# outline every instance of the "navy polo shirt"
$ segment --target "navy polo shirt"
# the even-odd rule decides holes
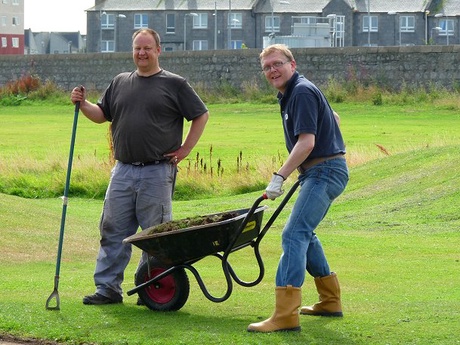
[[[345,145],[338,124],[334,117],[332,109],[323,93],[313,83],[297,72],[296,71],[289,81],[286,90],[284,94],[279,93],[278,96],[283,124],[286,147],[289,153],[291,152],[298,139],[299,134],[306,133],[315,134],[315,147],[307,159],[332,156],[341,153],[345,153]]]

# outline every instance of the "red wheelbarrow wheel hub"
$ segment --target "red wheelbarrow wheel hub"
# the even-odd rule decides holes
[[[146,288],[146,292],[150,299],[156,302],[161,304],[169,302],[174,297],[176,290],[176,286],[174,278],[170,274],[160,280],[156,283]],[[149,278],[147,275],[144,279],[147,281],[151,279],[150,277],[155,277],[166,270],[158,268],[156,269],[152,269]]]

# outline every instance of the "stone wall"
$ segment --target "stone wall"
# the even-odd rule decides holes
[[[375,83],[396,89],[402,85],[456,88],[460,87],[460,45],[444,46],[376,47],[316,48],[292,49],[297,62],[299,72],[303,74],[318,85],[324,86],[330,78],[338,81],[357,81],[365,83]],[[23,74],[32,72],[44,80],[49,79],[67,91],[77,85],[83,84],[89,89],[103,90],[117,73],[135,69],[130,53],[116,53],[108,54],[93,53],[87,54],[52,55],[0,56],[0,87],[9,81],[17,79]],[[235,50],[164,52],[160,57],[160,64],[163,68],[186,77],[192,85],[210,89],[223,85],[230,85],[241,89],[247,84],[261,86],[266,83],[262,74],[258,58],[260,50],[254,49]]]

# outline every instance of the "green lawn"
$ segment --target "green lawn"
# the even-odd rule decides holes
[[[176,194],[177,200],[199,199],[214,196],[224,196],[259,190],[263,187],[273,170],[278,168],[287,157],[277,105],[244,104],[210,105],[210,119],[202,138],[187,160],[181,162]],[[0,192],[31,198],[56,197],[62,195],[67,163],[74,110],[73,106],[37,104],[39,105],[0,108],[0,188]],[[337,104],[333,107],[340,113],[342,120],[342,129],[347,145],[347,158],[350,166],[360,165],[370,160],[426,147],[456,145],[460,139],[458,127],[459,113],[455,109],[429,104],[398,106],[376,106],[361,103],[357,104]],[[80,114],[77,131],[70,195],[101,199],[106,189],[111,167],[107,124],[95,125]]]
[[[53,288],[62,201],[58,198],[28,199],[0,193],[0,263],[1,267],[0,332],[22,338],[35,338],[69,344],[410,344],[458,344],[460,305],[460,216],[458,212],[460,177],[459,169],[460,113],[428,105],[379,107],[360,104],[338,104],[333,107],[341,114],[350,165],[350,182],[345,192],[336,202],[318,230],[333,270],[337,272],[342,288],[344,318],[321,318],[301,316],[301,333],[254,334],[246,332],[247,324],[270,317],[274,303],[274,276],[280,252],[280,233],[292,204],[291,200],[270,229],[260,246],[267,272],[263,281],[255,287],[247,288],[236,285],[230,298],[221,304],[206,300],[190,273],[191,293],[184,307],[178,312],[158,313],[136,305],[137,296],[125,296],[124,304],[98,307],[82,305],[80,298],[93,291],[92,275],[98,247],[98,221],[102,205],[101,198],[70,198],[67,215],[59,290],[61,301],[61,311],[45,310],[45,302]],[[0,177],[3,182],[12,172],[11,164],[35,166],[42,159],[48,165],[50,155],[66,164],[73,107],[33,107],[0,108]],[[284,153],[276,106],[242,105],[210,106],[212,119],[196,151],[208,153],[211,144],[213,159],[231,160],[241,150],[254,167],[265,163],[258,159]],[[174,219],[248,207],[262,194],[261,190],[235,195],[203,197],[197,200],[175,200]],[[76,155],[82,160],[95,155],[94,163],[107,159],[106,127],[92,124],[82,117],[79,124]],[[214,258],[208,257],[195,264],[210,290],[217,296],[223,292],[225,282],[219,262]],[[253,280],[258,273],[255,259],[248,248],[231,254],[230,261],[243,280]],[[140,252],[136,249],[126,272],[124,287],[125,292],[134,286],[133,277]],[[317,297],[309,277],[303,287],[303,304],[311,304]],[[278,204],[279,200],[262,202],[269,207],[264,216],[265,222]],[[64,163],[55,178],[63,185]],[[390,155],[385,153],[375,145],[381,145]]]

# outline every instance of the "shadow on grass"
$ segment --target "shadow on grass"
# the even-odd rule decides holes
[[[350,339],[350,335],[339,331],[342,318],[333,318],[301,316],[300,321],[302,329],[300,332],[253,333],[246,330],[248,325],[259,320],[255,320],[251,310],[237,311],[233,308],[215,308],[215,315],[196,314],[197,308],[191,312],[182,310],[175,312],[158,312],[133,305],[126,304],[122,306],[103,308],[106,315],[113,319],[114,323],[122,326],[119,339],[106,339],[107,343],[113,344],[117,343],[124,344],[218,344],[274,344],[278,345],[285,344],[331,344],[352,345],[357,344],[354,340]],[[130,330],[125,329],[122,325],[132,322],[137,319],[136,326]],[[220,313],[220,310],[226,314]]]

